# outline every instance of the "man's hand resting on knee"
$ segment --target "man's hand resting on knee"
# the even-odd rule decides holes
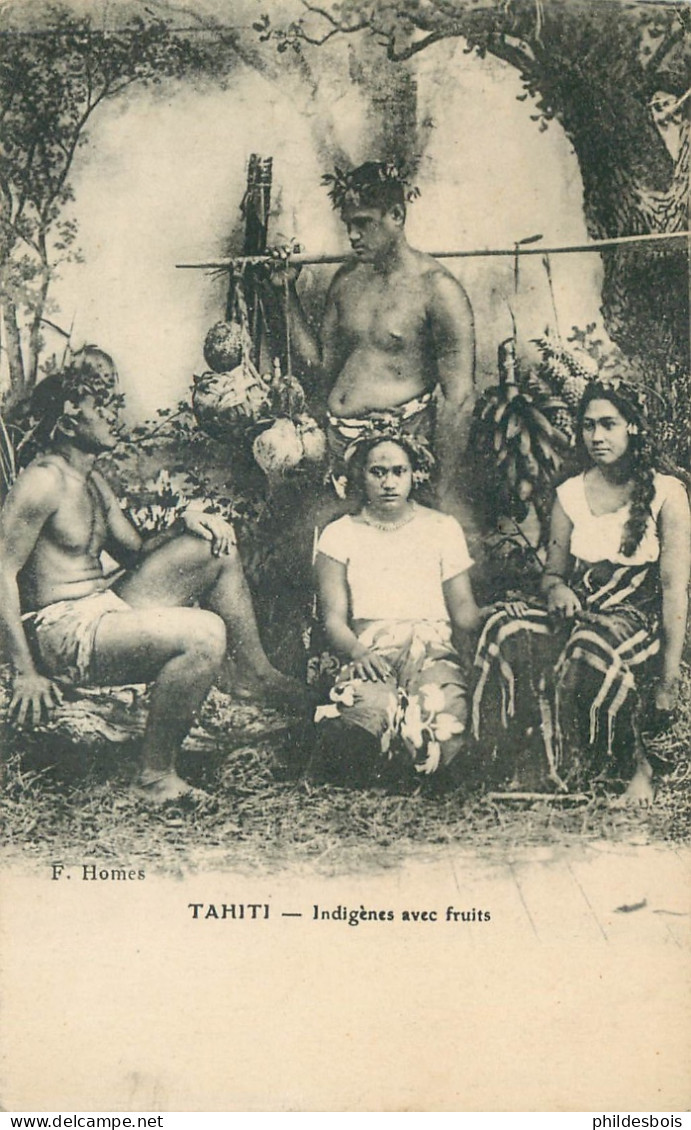
[[[181,519],[187,532],[210,542],[212,555],[216,557],[230,554],[231,549],[237,545],[235,534],[232,526],[218,515],[205,513],[204,511],[193,508],[189,508],[181,514]]]

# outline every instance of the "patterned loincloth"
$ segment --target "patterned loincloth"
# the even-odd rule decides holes
[[[395,428],[423,442],[431,449],[436,421],[436,393],[431,390],[391,409],[383,410],[374,410],[358,417],[344,417],[328,414],[327,440],[331,463],[331,472],[336,490],[340,495],[339,484],[345,478],[345,455],[348,448],[354,441],[390,428]]]
[[[41,667],[49,676],[77,685],[89,686],[98,682],[94,668],[94,641],[97,629],[104,616],[113,612],[131,611],[131,606],[109,589],[72,600],[63,600],[46,606],[37,612],[25,614],[22,618],[27,635],[34,646]]]

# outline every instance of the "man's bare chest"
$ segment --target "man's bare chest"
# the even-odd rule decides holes
[[[373,283],[370,279],[360,283],[355,278],[340,297],[338,305],[338,328],[343,340],[352,345],[369,345],[388,352],[401,352],[412,349],[419,349],[425,344],[428,332],[428,322],[425,297],[418,287],[413,286],[408,289],[400,282],[393,284]]]
[[[66,553],[76,555],[84,554],[96,556],[100,552],[105,542],[107,527],[103,504],[96,488],[91,482],[78,483],[70,480],[66,485],[59,502],[59,506],[44,528],[43,535],[54,547]]]

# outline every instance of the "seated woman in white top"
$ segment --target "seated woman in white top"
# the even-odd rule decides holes
[[[641,742],[639,722],[639,684],[655,656],[655,706],[666,713],[675,706],[687,614],[687,590],[690,568],[690,517],[686,488],[677,477],[659,472],[639,389],[622,380],[591,382],[578,409],[577,438],[586,470],[560,485],[552,513],[546,571],[542,583],[544,606],[532,608],[525,604],[497,607],[485,623],[476,658],[477,679],[473,699],[473,724],[476,737],[493,734],[499,746],[503,745],[499,718],[504,728],[504,746],[519,763],[515,767],[520,783],[534,785],[541,766],[520,761],[533,738],[540,736],[543,773],[559,786],[583,785],[598,774],[627,781],[626,796],[644,802],[652,800],[652,771]]]
[[[464,746],[467,715],[467,681],[454,641],[478,625],[478,613],[467,572],[472,563],[461,527],[453,517],[421,506],[410,498],[415,476],[420,477],[429,453],[416,440],[394,431],[365,438],[353,443],[348,464],[349,484],[362,501],[358,511],[328,524],[319,541],[316,567],[321,614],[328,642],[344,663],[328,704],[317,709],[321,746],[326,746],[353,780],[367,778],[368,772],[390,763],[427,776],[452,763]]]

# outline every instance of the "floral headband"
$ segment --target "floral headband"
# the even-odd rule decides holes
[[[359,206],[367,206],[368,202],[380,196],[383,187],[388,184],[398,185],[402,188],[405,200],[410,202],[420,196],[420,189],[410,184],[410,173],[404,164],[389,161],[380,163],[372,162],[363,167],[346,171],[336,166],[333,174],[325,174],[322,178],[322,184],[330,186],[329,195],[334,209],[340,211],[348,205]]]
[[[366,421],[362,423],[366,430],[348,445],[343,455],[344,463],[348,466],[357,452],[366,444],[373,445],[387,440],[399,444],[409,451],[415,463],[413,470],[413,480],[418,484],[429,480],[436,464],[435,458],[428,445],[417,437],[401,429],[396,417],[392,415],[389,420],[380,418],[375,421]]]
[[[621,377],[596,376],[592,379],[590,387],[601,390],[604,395],[610,393],[615,397],[627,403],[633,411],[637,413],[641,418],[645,419],[647,415],[647,398],[643,387]],[[588,399],[594,399],[591,392]]]

